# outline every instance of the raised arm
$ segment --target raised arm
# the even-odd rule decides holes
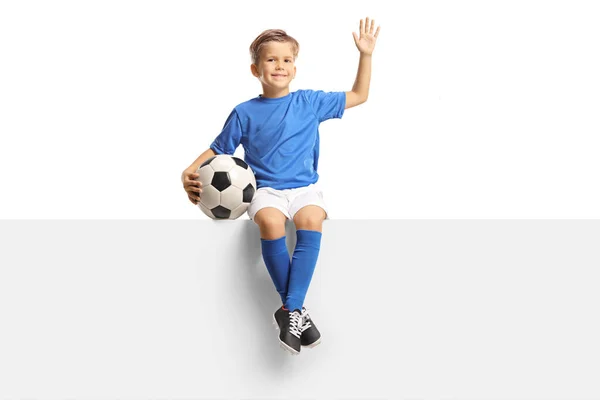
[[[378,26],[374,32],[375,26],[375,21],[371,20],[367,17],[364,24],[362,19],[360,20],[359,35],[353,32],[354,41],[360,53],[357,75],[352,90],[346,92],[346,109],[356,106],[365,102],[368,98],[369,88],[371,77],[371,58],[380,29]]]

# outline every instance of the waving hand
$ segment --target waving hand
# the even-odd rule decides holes
[[[354,41],[359,51],[364,54],[371,55],[373,52],[375,45],[380,30],[379,26],[374,33],[375,24],[375,20],[371,20],[367,17],[364,25],[362,18],[360,21],[359,35],[353,32]]]

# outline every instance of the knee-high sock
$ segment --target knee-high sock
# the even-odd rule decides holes
[[[286,244],[286,237],[284,236],[278,239],[272,240],[261,239],[262,254],[265,264],[276,289],[282,300],[282,304],[285,303],[287,293],[290,268],[290,259]]]
[[[285,307],[290,310],[301,309],[309,287],[319,254],[322,234],[317,231],[303,230],[297,230],[297,243],[292,257],[286,301],[285,302]]]

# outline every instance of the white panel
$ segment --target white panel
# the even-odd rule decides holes
[[[227,155],[217,155],[216,157],[210,164],[214,171],[219,172],[226,172],[230,170],[236,165],[231,156]]]
[[[0,399],[102,398],[107,399],[259,399],[599,399],[600,321],[596,318],[600,295],[598,284],[600,220],[328,220],[324,222],[321,251],[305,303],[323,336],[322,344],[293,357],[280,348],[271,320],[280,301],[262,260],[259,227],[251,221],[177,220],[62,220],[34,221],[3,220],[0,226],[0,377]],[[288,222],[285,235],[291,252],[294,248],[294,225]]]
[[[210,185],[209,186],[203,187],[201,195],[201,201],[206,208],[212,209],[220,205],[221,199],[221,193],[214,186]]]
[[[240,205],[242,204],[242,190],[234,186],[230,186],[221,192],[221,205],[226,208],[230,210],[234,210]]]

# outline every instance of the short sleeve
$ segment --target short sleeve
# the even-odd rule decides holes
[[[302,92],[306,99],[313,109],[318,121],[321,122],[333,118],[341,118],[344,112],[346,97],[345,92],[330,92],[306,90]]]
[[[214,140],[210,147],[216,154],[224,154],[233,155],[241,141],[242,135],[242,127],[236,110],[234,109],[228,117],[220,134]]]

